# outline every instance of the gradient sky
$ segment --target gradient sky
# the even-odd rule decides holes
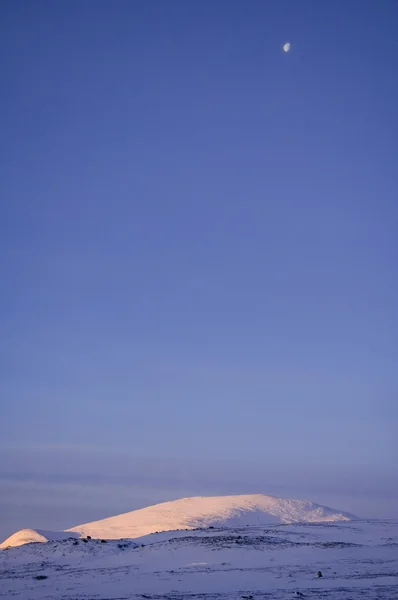
[[[3,0],[0,9],[0,281],[0,484],[4,492],[0,534],[24,526],[67,526],[185,493],[265,492],[300,496],[375,516],[398,516],[392,497],[397,493],[398,365],[398,114],[398,3],[394,0],[189,0],[37,0]],[[99,485],[111,486],[99,509],[90,503]],[[111,495],[115,465],[119,465],[118,491]],[[63,498],[57,514],[50,494]],[[190,472],[190,486],[178,473]],[[286,41],[292,43],[289,54],[281,50]],[[69,486],[81,486],[77,497]]]

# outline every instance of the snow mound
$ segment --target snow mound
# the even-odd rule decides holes
[[[78,534],[71,532],[57,532],[41,530],[24,529],[15,533],[8,538],[0,545],[0,549],[5,549],[31,543],[44,543],[48,541],[58,541],[73,537],[79,537]]]
[[[276,523],[319,522],[342,521],[356,518],[352,515],[307,501],[283,499],[261,494],[213,497],[200,497],[188,498],[156,505],[98,521],[80,525],[67,531],[94,538],[115,539],[127,538],[132,539],[142,537],[152,533],[212,527],[240,527],[248,525],[264,525]]]

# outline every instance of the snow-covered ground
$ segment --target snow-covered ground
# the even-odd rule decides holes
[[[34,600],[121,600],[145,598],[153,600],[167,599],[178,600],[226,600],[231,598],[280,600],[297,597],[336,600],[396,600],[398,596],[398,521],[351,521],[299,524],[295,523],[222,527],[154,534],[136,540],[93,540],[71,539],[29,544],[0,551],[0,598]],[[322,577],[316,577],[320,570]]]

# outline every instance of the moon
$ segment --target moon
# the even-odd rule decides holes
[[[286,52],[286,53],[290,50],[291,44],[288,42],[284,44],[283,47],[284,52]]]

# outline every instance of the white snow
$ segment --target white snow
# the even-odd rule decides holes
[[[135,542],[124,541],[76,540],[51,541],[39,544],[29,544],[0,552],[0,599],[41,600],[137,600],[144,598],[152,600],[226,600],[234,599],[283,600],[299,596],[312,600],[396,600],[398,596],[398,523],[390,521],[357,521],[264,525],[208,529],[153,534]],[[322,578],[317,577],[318,570],[322,572]]]

